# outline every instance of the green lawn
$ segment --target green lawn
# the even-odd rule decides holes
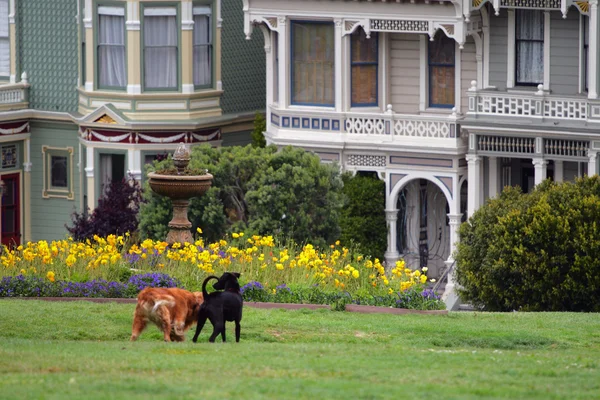
[[[600,399],[600,315],[565,313],[451,313],[447,315],[394,315],[300,310],[292,311],[245,308],[241,343],[207,344],[210,326],[205,327],[198,344],[191,343],[192,329],[185,343],[163,343],[156,327],[150,326],[136,343],[128,343],[134,304],[98,304],[86,302],[49,302],[0,299],[0,399],[339,399],[461,399],[484,398],[525,399]],[[233,339],[233,326],[228,327],[228,338]]]

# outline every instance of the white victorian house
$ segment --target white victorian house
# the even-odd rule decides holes
[[[412,268],[429,266],[430,276],[439,276],[452,265],[458,226],[488,198],[495,197],[505,185],[520,185],[526,192],[547,177],[559,181],[597,172],[596,156],[600,148],[599,53],[598,0],[581,1],[563,0],[414,0],[406,1],[366,0],[244,0],[245,32],[249,40],[255,26],[261,29],[265,40],[267,80],[267,142],[280,146],[295,145],[317,153],[324,162],[338,162],[345,171],[374,172],[386,183],[386,208],[388,247],[385,258],[389,264],[403,257]],[[457,306],[451,273],[444,297],[449,308]]]

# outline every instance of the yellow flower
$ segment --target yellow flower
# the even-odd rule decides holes
[[[352,272],[352,276],[356,279],[358,279],[360,275],[358,271],[359,270],[355,270]]]
[[[21,269],[20,272],[22,275],[26,275],[26,270],[25,269]]]
[[[232,233],[232,237],[236,239],[240,237],[241,236],[237,233]]]
[[[335,245],[339,246],[340,245],[340,241],[338,239],[335,243]]]
[[[51,280],[49,281],[54,282],[55,280],[55,276],[54,272],[50,271],[49,271],[46,276],[48,280]]]
[[[279,263],[276,264],[276,269],[279,270],[283,270],[284,268],[283,264]]]
[[[196,229],[197,233],[202,234],[203,233],[200,227],[199,227]]]

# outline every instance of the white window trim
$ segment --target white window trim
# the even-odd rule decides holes
[[[514,89],[516,81],[515,73],[516,63],[516,17],[514,9],[508,9],[508,25],[507,56],[507,81],[506,85],[507,89]],[[551,18],[550,11],[544,11],[544,62],[543,85],[543,91],[550,91],[550,40]]]
[[[587,26],[589,30],[589,19],[585,25],[584,23],[585,18],[590,18],[587,16],[579,13],[579,49],[578,53],[579,61],[579,84],[578,93],[583,94],[587,93],[585,86],[585,76],[586,66],[584,65],[585,59],[584,55],[585,37],[584,27]],[[589,57],[589,46],[588,48],[588,59]]]
[[[59,148],[59,147],[42,146],[42,152],[43,186],[42,198],[63,198],[69,200],[74,200],[74,148],[72,147]],[[51,159],[53,155],[58,155],[67,157],[67,187],[63,189],[61,188],[56,188],[51,186]]]
[[[204,5],[200,6],[194,6],[193,9],[193,15],[212,15],[212,10],[211,6],[207,5]]]
[[[177,11],[175,6],[168,6],[164,7],[144,7],[144,16],[177,16]]]
[[[125,11],[124,7],[103,6],[98,6],[98,14],[104,15],[115,16],[125,16]]]
[[[388,79],[386,71],[388,63],[388,53],[387,49],[388,37],[387,33],[383,32],[377,32],[378,38],[377,81],[377,106],[352,107],[352,62],[351,58],[352,34],[343,36],[344,60],[343,76],[344,80],[343,86],[344,90],[343,103],[343,110],[353,112],[381,112],[386,110],[387,105],[386,101],[387,95],[387,89]]]
[[[14,12],[14,5],[10,0],[6,0],[7,10],[6,20],[7,26],[7,32],[6,36],[1,38],[6,40],[8,45],[7,49],[8,65],[8,71],[0,71],[0,78],[5,79],[10,79],[12,84],[14,79],[11,75],[12,71],[11,72],[12,58],[11,50],[13,46],[11,42],[11,33],[10,35],[11,28],[11,24],[14,24],[14,15],[12,19],[11,16],[12,16],[11,12]]]

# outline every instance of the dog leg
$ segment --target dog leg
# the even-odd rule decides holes
[[[223,323],[218,323],[213,325],[213,332],[209,338],[209,342],[214,343],[217,336],[221,333],[223,341],[224,342],[226,341],[225,336],[225,324]]]
[[[135,315],[133,323],[132,332],[130,339],[130,341],[136,341],[142,332],[145,328],[146,328],[148,320],[143,317],[139,315]]]
[[[240,340],[241,327],[240,322],[239,320],[235,320],[235,328],[236,342],[239,342]]]
[[[160,328],[163,333],[164,341],[169,342],[171,341],[170,337],[172,328],[171,325],[171,318],[169,310],[166,307],[162,306],[156,310],[156,314],[158,318],[158,322]]]
[[[206,314],[202,313],[199,313],[199,317],[195,334],[192,340],[195,344],[196,343],[199,335],[202,330],[207,318]]]

